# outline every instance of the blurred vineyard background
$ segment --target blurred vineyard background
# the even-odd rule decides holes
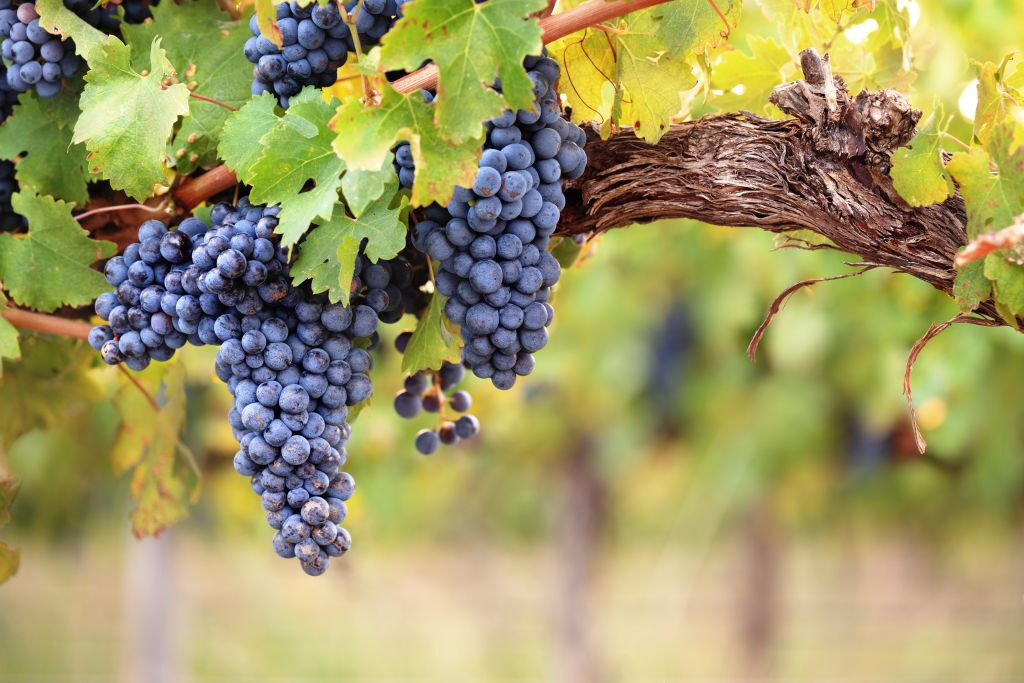
[[[914,390],[929,454],[917,455],[901,390],[907,352],[929,325],[955,315],[953,303],[920,282],[877,271],[796,293],[771,327],[754,365],[743,352],[775,295],[797,280],[850,272],[841,253],[787,249],[767,234],[676,221],[614,232],[588,246],[589,257],[562,278],[555,327],[534,376],[504,395],[471,381],[484,436],[428,459],[414,454],[410,437],[424,424],[398,420],[389,404],[401,381],[397,356],[386,342],[375,369],[375,403],[355,423],[348,468],[359,484],[349,512],[354,551],[322,578],[312,580],[272,554],[263,515],[245,480],[232,471],[227,391],[212,378],[212,351],[191,349],[186,354],[189,420],[183,440],[202,471],[202,493],[189,518],[154,541],[130,537],[128,478],[113,475],[108,455],[118,421],[110,402],[118,372],[97,367],[86,345],[28,337],[22,364],[6,364],[0,386],[0,467],[23,482],[3,540],[22,549],[21,570],[0,592],[0,681],[683,681],[1024,681],[1024,398],[1024,339],[1009,330],[950,329],[926,348],[914,372]],[[995,60],[1022,46],[1022,1],[908,3],[916,78],[899,85],[924,109],[937,97],[960,137],[970,136],[970,58]],[[874,88],[897,76],[886,65],[842,60],[872,35],[860,24],[835,39],[835,69]],[[757,40],[780,30],[750,1],[730,43],[742,54],[757,54]]]

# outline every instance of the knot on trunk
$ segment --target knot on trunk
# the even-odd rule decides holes
[[[902,94],[892,90],[873,92],[863,91],[851,100],[846,84],[841,77],[833,76],[828,56],[821,57],[813,48],[800,53],[804,79],[776,87],[769,100],[783,111],[804,123],[808,137],[815,150],[848,159],[860,158],[869,165],[888,170],[889,157],[896,149],[909,143],[914,135],[922,111],[912,108]]]

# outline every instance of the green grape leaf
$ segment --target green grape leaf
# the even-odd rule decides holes
[[[1024,267],[1007,261],[1005,251],[997,251],[987,255],[984,260],[984,276],[992,282],[994,294],[997,301],[1015,315],[1024,314]]]
[[[202,0],[186,0],[182,3],[166,2],[152,7],[153,20],[138,24],[122,24],[125,37],[133,51],[133,62],[138,70],[149,68],[149,50],[155,39],[162,36],[167,44],[167,58],[192,92],[237,109],[251,98],[252,65],[243,55],[243,46],[250,33],[246,24],[239,21],[231,22],[215,3]],[[217,144],[224,124],[231,111],[214,103],[196,100],[191,103],[189,115],[183,120],[169,147],[170,156],[175,159],[179,174],[189,174],[197,168],[215,163]]]
[[[1024,111],[1021,111],[1021,123],[1014,120],[1010,120],[991,128],[987,147],[998,169],[999,176],[1005,187],[1008,205],[1015,214],[1024,211]]]
[[[111,451],[113,467],[118,474],[133,469],[131,490],[136,506],[132,513],[133,531],[137,537],[153,536],[185,517],[189,505],[198,496],[198,480],[193,467],[179,456],[180,442],[179,436],[185,420],[185,369],[180,362],[173,361],[163,364],[156,364],[134,376],[149,396],[142,396],[139,387],[125,379],[113,400],[122,418],[121,427]]]
[[[65,7],[63,0],[37,0],[35,7],[40,16],[40,25],[50,33],[64,38],[73,40],[76,53],[84,58],[92,65],[93,54],[96,50],[109,43],[121,43],[115,37],[106,35],[82,19],[72,10]]]
[[[1002,228],[1012,223],[1016,215],[1024,212],[1024,148],[1011,153],[1014,131],[1012,122],[995,127],[991,130],[987,147],[993,150],[992,154],[985,149],[975,147],[970,150],[954,154],[947,166],[947,170],[957,181],[967,204],[968,236],[971,241],[986,231]]]
[[[316,219],[330,220],[339,201],[338,193],[345,165],[332,148],[334,135],[328,126],[334,110],[315,89],[307,89],[302,95],[293,99],[287,112],[260,140],[263,151],[247,172],[247,181],[253,186],[250,198],[254,203],[280,204],[282,208],[276,232],[282,236],[282,245],[288,246],[297,242]],[[313,189],[303,192],[303,188],[311,180],[315,185]]]
[[[941,154],[941,143],[946,126],[940,127],[941,108],[936,108],[926,122],[920,126],[909,148],[902,148],[893,153],[891,175],[895,189],[912,206],[923,206],[943,201],[953,193],[953,187],[945,168]]]
[[[375,171],[360,169],[347,171],[342,179],[342,189],[347,205],[354,216],[358,217],[378,199],[382,196],[394,179],[395,175],[390,157],[382,169]]]
[[[540,26],[530,14],[546,7],[546,0],[494,0],[481,4],[471,0],[419,0],[404,7],[404,16],[383,39],[381,61],[385,69],[416,70],[427,60],[432,60],[439,69],[437,96],[436,121],[442,137],[457,143],[480,138],[484,134],[483,123],[509,109],[534,110],[532,85],[521,63],[526,56],[540,53],[542,47]],[[500,76],[502,93],[487,87]]]
[[[403,217],[408,200],[403,194],[396,203],[397,185],[393,180],[383,195],[369,205],[358,218],[350,217],[339,207],[331,220],[311,230],[301,244],[298,257],[292,267],[293,283],[298,285],[309,280],[313,293],[327,292],[330,300],[348,305],[356,257],[365,239],[364,253],[372,261],[394,258],[406,245],[406,228]]]
[[[63,305],[87,305],[99,294],[110,289],[101,273],[88,267],[95,261],[112,256],[116,251],[116,245],[111,242],[91,240],[71,215],[71,204],[26,192],[13,195],[12,202],[14,210],[28,220],[29,228],[27,235],[0,234],[0,277],[12,299],[18,304],[43,311],[51,311]]]
[[[20,563],[20,550],[13,549],[4,543],[0,542],[0,586],[17,573]]]
[[[671,2],[655,7],[652,15],[659,23],[658,34],[671,57],[687,57],[723,40],[721,33],[728,31],[727,21],[735,25],[741,10],[741,0],[719,0],[714,5],[706,0],[686,0],[682,2]],[[719,9],[725,17],[725,21],[719,14]]]
[[[460,347],[458,334],[453,330],[453,326],[443,313],[447,297],[435,291],[427,308],[418,322],[402,358],[402,371],[409,374],[422,370],[440,370],[443,361],[459,362]]]
[[[388,170],[389,152],[396,142],[409,141],[416,166],[416,176],[411,199],[413,206],[425,206],[435,201],[447,205],[455,185],[471,186],[476,174],[482,140],[474,140],[455,145],[441,138],[433,121],[434,107],[424,102],[420,94],[402,95],[385,83],[381,103],[377,106],[365,106],[357,99],[350,99],[340,106],[330,124],[335,133],[334,148],[350,169],[375,171]]]
[[[576,263],[584,246],[578,243],[572,239],[567,237],[562,237],[553,242],[551,252],[564,270],[573,267]]]
[[[253,98],[238,110],[227,118],[220,139],[218,153],[225,163],[241,180],[248,182],[251,177],[250,169],[264,151],[258,141],[276,126],[280,119],[274,112],[278,102],[272,94],[265,93],[259,97]]]
[[[164,88],[161,81],[173,71],[157,39],[150,48],[151,72],[144,76],[131,69],[129,48],[116,40],[104,45],[95,52],[90,63],[92,68],[86,76],[86,86],[80,101],[82,113],[75,127],[73,142],[84,142],[89,152],[90,170],[108,180],[115,189],[121,189],[137,200],[146,199],[154,193],[154,187],[164,181],[164,161],[167,142],[179,117],[189,112],[189,91],[185,85],[177,84]]]
[[[54,98],[43,102],[33,91],[21,95],[12,115],[0,129],[0,158],[12,160],[21,155],[25,155],[16,166],[16,177],[20,187],[83,206],[88,201],[86,154],[85,146],[72,144],[73,127],[78,116],[77,93],[64,89]]]
[[[974,310],[991,296],[992,288],[991,282],[985,277],[983,261],[979,260],[968,264],[958,271],[953,285],[953,295],[958,305],[963,312],[969,312]]]
[[[779,111],[769,102],[768,97],[774,88],[787,80],[787,74],[793,70],[794,58],[773,39],[750,36],[747,42],[751,51],[750,57],[737,49],[724,54],[713,70],[711,87],[723,93],[714,97],[713,104],[723,111],[748,110],[753,112],[778,115]]]
[[[685,113],[681,93],[697,83],[684,53],[676,58],[667,53],[658,32],[660,24],[652,9],[629,14],[608,32],[592,29],[559,40],[549,46],[551,53],[562,63],[563,81],[570,80],[573,86],[563,91],[573,111],[573,120],[580,122],[597,121],[602,124],[602,132],[607,134],[609,121],[632,127],[636,135],[651,143],[656,143],[666,131],[673,117]]]

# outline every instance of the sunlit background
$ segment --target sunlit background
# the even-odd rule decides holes
[[[376,363],[374,405],[356,421],[347,469],[359,482],[346,525],[354,537],[353,551],[316,580],[274,555],[258,501],[230,465],[235,448],[225,417],[230,396],[213,377],[211,352],[187,351],[189,420],[183,439],[203,471],[202,496],[187,520],[154,540],[135,541],[129,527],[129,480],[112,474],[108,454],[117,421],[109,400],[116,372],[96,368],[53,424],[23,434],[2,457],[23,486],[2,539],[22,549],[21,571],[0,590],[0,681],[733,681],[890,681],[1011,682],[1024,680],[1024,396],[1024,338],[1008,329],[951,328],[926,348],[914,370],[914,393],[929,452],[917,454],[901,389],[908,350],[930,325],[956,315],[954,303],[919,281],[878,271],[797,292],[770,328],[755,364],[746,359],[745,347],[777,293],[798,280],[850,272],[841,253],[784,249],[770,234],[671,221],[615,231],[588,245],[589,257],[564,275],[555,302],[556,322],[535,374],[507,394],[468,379],[484,429],[477,441],[425,458],[412,449],[412,437],[426,422],[397,419],[389,403],[402,382],[396,353],[386,342]],[[918,107],[941,103],[956,135],[970,137],[972,59],[997,61],[1023,43],[1024,2],[908,2],[916,79],[901,85]],[[79,362],[67,345],[39,337],[25,341],[23,366],[5,368],[5,423],[18,401],[60,400],[47,395],[13,397],[19,379],[44,363]],[[739,51],[776,29],[750,1],[729,42]],[[855,81],[864,65],[842,62],[843,49],[872,38],[871,24],[858,23],[835,39],[834,69]],[[59,373],[50,385],[56,397],[63,391]]]

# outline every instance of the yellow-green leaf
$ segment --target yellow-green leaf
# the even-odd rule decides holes
[[[181,452],[179,435],[185,421],[185,373],[183,364],[173,360],[169,363],[156,365],[135,376],[148,395],[143,394],[134,383],[124,380],[113,401],[123,420],[111,454],[115,472],[133,470],[131,490],[136,506],[132,513],[132,526],[136,536],[153,536],[187,515],[188,506],[198,495],[198,475],[184,458],[188,455]]]
[[[412,205],[421,206],[436,202],[447,205],[455,185],[471,186],[476,173],[482,140],[472,140],[457,145],[442,139],[433,121],[434,107],[424,101],[420,94],[404,95],[385,84],[380,105],[368,106],[355,99],[350,99],[340,106],[330,125],[335,132],[334,149],[345,161],[349,169],[382,170],[390,163],[390,150],[397,142],[406,141],[410,143],[416,167],[416,178],[412,193]]]
[[[531,83],[521,63],[526,56],[540,53],[542,47],[539,23],[529,15],[546,7],[546,0],[491,0],[481,4],[473,0],[417,0],[403,7],[404,16],[383,39],[381,61],[383,68],[414,70],[430,59],[438,66],[440,75],[437,90],[436,123],[442,137],[457,143],[480,138],[484,134],[483,123],[506,109],[534,109]],[[496,78],[501,78],[501,93],[488,87]]]
[[[442,312],[448,298],[435,291],[426,311],[420,319],[403,355],[402,362],[402,371],[409,374],[428,369],[439,370],[444,360],[458,363],[460,348],[458,335],[453,332],[451,324]]]
[[[893,153],[891,175],[895,189],[911,206],[922,206],[943,201],[953,192],[952,183],[948,177],[941,155],[941,144],[944,128],[940,130],[939,121],[941,114],[941,108],[936,108],[919,130],[908,148],[902,148]]]
[[[153,41],[150,52],[151,70],[145,77],[133,70],[129,48],[118,41],[112,41],[99,47],[93,52],[85,88],[80,101],[82,113],[75,127],[73,142],[84,142],[89,152],[89,170],[108,180],[115,189],[121,189],[139,201],[154,194],[154,185],[163,184],[167,142],[179,117],[189,112],[189,89],[181,83],[164,88],[163,79],[173,71],[158,40]]]

